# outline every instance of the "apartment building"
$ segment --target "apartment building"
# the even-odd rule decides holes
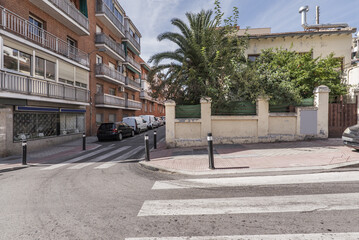
[[[90,36],[90,27],[87,9],[87,0],[1,0],[0,5],[0,155],[16,154],[21,151],[21,141],[26,139],[31,150],[66,141],[80,137],[85,129],[85,118],[86,108],[89,104],[89,83],[90,63],[86,49],[85,38]]]
[[[88,122],[87,129],[87,134],[91,135],[95,135],[98,127],[101,122],[112,122],[121,121],[123,117],[130,116],[135,116],[136,112],[141,110],[142,106],[140,99],[140,85],[141,67],[139,62],[141,50],[141,34],[117,0],[95,0],[93,1],[88,1],[88,13],[90,24],[89,30],[90,35],[86,37],[87,49],[89,55],[91,72],[90,77],[90,88],[91,92],[90,105],[87,115]]]
[[[157,117],[160,116],[164,116],[165,114],[165,108],[163,99],[155,99],[151,96],[152,92],[149,82],[147,81],[147,77],[150,70],[150,66],[142,60],[140,64],[141,64],[141,88],[140,97],[142,104],[142,108],[139,114],[140,115],[153,115]]]

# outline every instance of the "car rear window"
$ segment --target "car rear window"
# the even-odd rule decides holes
[[[98,128],[101,130],[112,130],[114,128],[114,124],[112,123],[107,123],[105,124],[100,124],[102,125]]]

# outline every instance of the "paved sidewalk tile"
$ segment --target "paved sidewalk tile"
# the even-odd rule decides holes
[[[214,145],[214,158],[216,170],[235,169],[254,169],[287,168],[307,167],[324,166],[354,162],[359,162],[359,153],[349,148],[344,146],[341,139],[328,139],[324,140],[317,140],[293,142],[260,143],[254,144]],[[208,155],[206,147],[190,148],[177,148],[167,149],[163,147],[151,152],[151,161],[144,164],[152,167],[171,171],[186,172],[199,172],[214,171],[209,169],[209,164]]]

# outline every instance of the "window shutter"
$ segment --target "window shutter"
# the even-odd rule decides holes
[[[65,79],[67,80],[74,81],[74,66],[61,61],[59,61],[59,78]]]
[[[80,68],[76,68],[76,82],[79,82],[87,84],[89,83],[89,72]]]

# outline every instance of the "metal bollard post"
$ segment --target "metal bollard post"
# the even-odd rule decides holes
[[[22,141],[23,154],[22,161],[22,165],[27,165],[27,141],[25,140]]]
[[[211,169],[215,169],[214,164],[213,146],[213,142],[212,133],[208,133],[207,139],[208,143],[208,147],[209,161],[209,168]]]
[[[145,161],[150,161],[150,157],[149,144],[149,138],[148,134],[145,134],[144,138],[145,142]]]
[[[157,149],[157,133],[155,129],[154,134],[154,149]]]
[[[83,147],[83,150],[86,150],[86,135],[84,132],[82,138],[83,136],[82,140],[83,138],[83,145],[82,143]]]

